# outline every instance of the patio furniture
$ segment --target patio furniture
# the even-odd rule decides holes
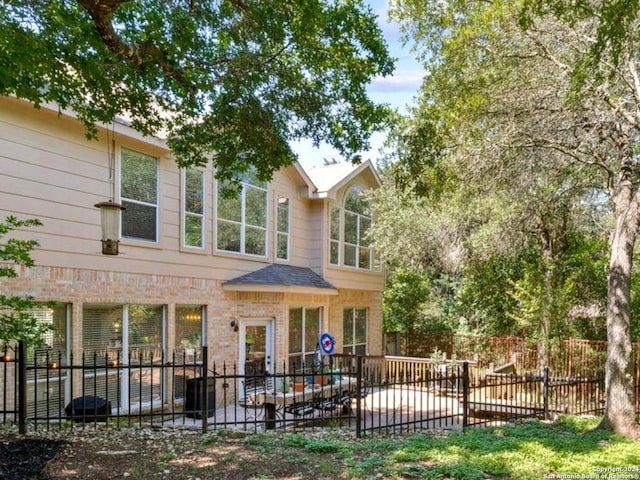
[[[357,380],[352,377],[344,377],[332,384],[322,386],[320,385],[309,385],[301,392],[290,392],[286,393],[273,391],[257,392],[252,395],[252,401],[256,403],[264,405],[265,411],[266,429],[274,429],[276,424],[276,412],[277,408],[283,407],[285,412],[295,415],[307,415],[313,412],[314,406],[319,404],[325,400],[333,398],[351,397],[357,386]]]

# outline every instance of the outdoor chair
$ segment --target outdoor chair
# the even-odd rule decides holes
[[[255,396],[256,394],[265,393],[268,391],[273,391],[273,377],[267,375],[265,376],[247,376],[242,382],[242,395],[238,402],[241,407],[247,410],[254,410],[254,415],[245,417],[249,420],[259,420],[264,418],[264,404],[256,401]]]

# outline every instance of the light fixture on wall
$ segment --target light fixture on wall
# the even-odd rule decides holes
[[[109,201],[97,203],[95,207],[99,208],[101,212],[102,242],[102,254],[109,255],[118,255],[120,216],[120,212],[126,208],[110,199]]]
[[[230,327],[232,328],[234,332],[238,332],[239,330],[239,326],[237,321],[236,320],[232,320],[230,323]]]

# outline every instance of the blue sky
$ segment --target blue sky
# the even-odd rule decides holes
[[[388,22],[387,14],[388,0],[369,0],[368,3],[377,15],[379,25],[388,44],[391,55],[396,58],[396,68],[393,75],[389,77],[375,79],[368,89],[370,98],[379,103],[388,103],[402,112],[406,112],[406,106],[411,103],[413,98],[418,92],[424,73],[423,69],[415,60],[407,47],[402,46],[398,24]],[[301,165],[306,169],[323,165],[324,158],[335,158],[339,160],[343,160],[336,151],[325,145],[315,149],[310,142],[304,141],[292,145],[294,151],[298,154]],[[371,141],[372,147],[369,152],[362,152],[363,159],[370,159],[374,161],[379,156],[377,152],[382,145],[384,134],[373,134]]]

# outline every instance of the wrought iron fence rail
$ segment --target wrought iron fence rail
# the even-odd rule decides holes
[[[457,428],[525,417],[548,417],[558,413],[583,414],[601,414],[604,407],[604,380],[599,376],[572,377],[531,374],[499,374],[479,375],[474,362],[453,362],[438,364],[421,361],[412,366],[409,360],[392,359],[393,368],[389,369],[384,357],[336,356],[330,370],[315,378],[305,369],[291,369],[299,373],[286,373],[287,365],[273,375],[266,372],[241,373],[237,365],[225,363],[208,368],[207,348],[203,347],[200,361],[187,361],[186,356],[122,359],[110,353],[104,356],[83,355],[78,363],[72,357],[68,363],[58,354],[28,355],[18,348],[12,356],[5,353],[0,364],[0,422],[17,423],[23,432],[28,422],[35,428],[80,428],[105,422],[109,426],[177,426],[203,429],[236,428],[252,431],[270,429],[307,430],[339,425],[355,429],[357,437],[371,433],[407,433],[432,428]],[[302,376],[307,377],[307,386],[303,393],[294,394],[282,392]]]

